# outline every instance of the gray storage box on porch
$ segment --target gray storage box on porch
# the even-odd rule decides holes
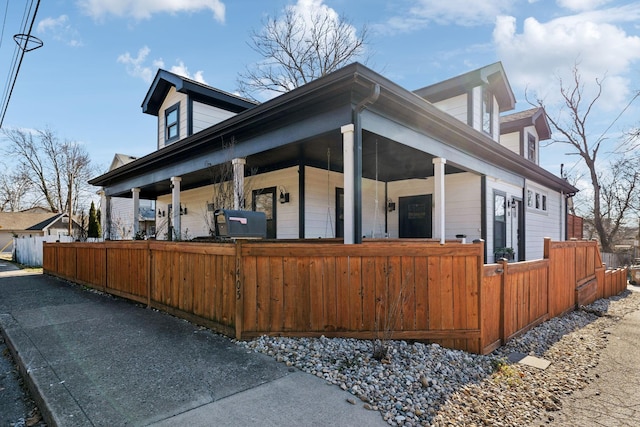
[[[216,235],[221,238],[250,239],[262,239],[266,238],[266,216],[264,212],[247,211],[237,210],[224,210],[220,209],[215,211],[214,216]]]

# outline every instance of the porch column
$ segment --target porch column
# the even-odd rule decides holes
[[[100,220],[101,224],[102,236],[99,236],[105,239],[110,239],[110,214],[109,216],[110,208],[111,198],[107,196],[104,190],[101,190],[96,193],[100,196]]]
[[[172,210],[171,217],[173,229],[172,232],[172,240],[181,240],[181,233],[180,200],[180,187],[181,177],[171,177],[172,199]]]
[[[344,206],[344,244],[354,244],[354,221],[355,199],[354,176],[354,124],[349,124],[341,127],[341,131],[343,136],[343,170]]]
[[[133,203],[133,226],[134,240],[138,234],[140,229],[139,224],[139,219],[140,215],[139,214],[139,198],[140,188],[131,188]]]
[[[233,158],[232,161],[234,186],[233,184],[234,192],[234,210],[239,210],[244,208],[244,175],[246,160],[245,158]]]
[[[433,158],[434,170],[434,176],[435,180],[434,191],[434,202],[435,206],[434,219],[434,223],[433,238],[439,238],[441,244],[445,244],[445,169],[446,159],[442,158]]]

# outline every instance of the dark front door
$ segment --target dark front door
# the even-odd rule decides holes
[[[432,238],[432,194],[427,195],[423,195],[403,197],[399,197],[399,238]]]
[[[276,206],[275,202],[276,198],[276,187],[272,187],[252,191],[252,207],[254,211],[260,212],[264,212],[266,216],[266,224],[267,228],[266,233],[268,239],[275,239],[277,235],[276,232]]]

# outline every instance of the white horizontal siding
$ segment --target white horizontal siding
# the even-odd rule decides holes
[[[276,210],[276,237],[279,239],[294,239],[299,237],[299,220],[298,216],[299,196],[298,167],[292,167],[280,170],[245,178],[245,185],[249,191],[248,192],[247,209],[251,209],[251,195],[253,190],[258,190],[263,188],[276,187],[275,212]],[[280,190],[289,193],[289,202],[283,204],[278,202]]]
[[[466,124],[467,123],[468,107],[468,98],[467,94],[463,94],[452,98],[447,99],[434,103],[435,106],[441,110],[451,115]]]
[[[458,234],[465,234],[468,242],[481,237],[481,181],[479,176],[469,173],[445,175],[445,239],[453,239]],[[433,194],[434,188],[434,178],[418,179],[399,181],[388,184],[388,193],[390,200],[396,203],[396,210],[387,214],[389,237],[395,238],[399,237],[399,198],[408,196]]]
[[[344,179],[341,173],[327,171],[307,166],[305,174],[305,238],[332,238],[336,236],[336,210],[335,201],[337,188],[344,188]],[[363,237],[372,238],[380,238],[385,236],[385,212],[384,183],[366,179],[362,180],[362,229]]]
[[[335,204],[336,192],[336,188],[343,188],[344,184],[342,173],[332,172],[311,167],[305,167],[305,238],[331,238],[336,237],[336,208]]]
[[[496,248],[494,242],[494,192],[497,191],[506,194],[506,200],[510,200],[514,197],[518,199],[522,199],[522,188],[518,186],[513,185],[491,178],[487,178],[486,191],[486,214],[487,224],[486,247],[489,263],[494,262],[494,251]],[[512,239],[513,234],[512,226],[511,209],[506,207],[506,242],[508,247],[517,248],[517,242]],[[526,259],[537,259],[530,256],[528,242],[526,242],[527,245],[525,251]],[[527,220],[525,215],[525,221]]]
[[[526,206],[528,201],[524,200],[526,213],[525,214],[526,225],[527,259],[539,259],[543,258],[544,252],[544,238],[547,237],[559,241],[564,240],[564,201],[562,195],[545,187],[528,182],[527,189],[535,192],[537,191],[547,196],[547,212]]]
[[[235,115],[235,113],[195,101],[193,101],[192,113],[193,133],[196,133],[200,131],[223,121]]]
[[[519,155],[521,155],[520,150],[520,132],[511,132],[513,133],[504,134],[500,136],[500,144]]]
[[[283,239],[290,238],[298,238],[298,167],[293,167],[281,170],[245,178],[245,209],[251,210],[252,191],[264,188],[277,187],[275,204],[277,224],[276,223],[277,238]],[[214,227],[213,218],[213,212],[208,211],[208,205],[214,198],[214,191],[217,186],[209,185],[195,189],[180,192],[180,202],[182,206],[187,208],[187,215],[181,215],[181,229],[182,239],[188,240],[195,237],[210,236]],[[156,210],[165,210],[166,216],[158,218],[156,226],[158,239],[166,239],[168,220],[168,205],[172,203],[171,195],[169,194],[158,197]],[[290,203],[280,204],[278,200],[279,189],[290,193]]]

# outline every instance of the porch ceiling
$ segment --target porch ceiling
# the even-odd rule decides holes
[[[362,176],[369,179],[387,182],[433,176],[433,155],[423,152],[368,131],[363,131]],[[326,169],[328,164],[331,171],[343,172],[342,135],[337,131],[306,140],[284,146],[247,157],[247,173],[254,171],[258,174],[301,164]],[[206,168],[182,175],[181,189],[186,190],[200,187],[212,183],[212,177],[217,175],[215,168]],[[170,182],[163,180],[141,189],[141,198],[154,198],[159,195],[171,193]],[[446,174],[462,172],[462,170],[452,165],[446,164]]]

